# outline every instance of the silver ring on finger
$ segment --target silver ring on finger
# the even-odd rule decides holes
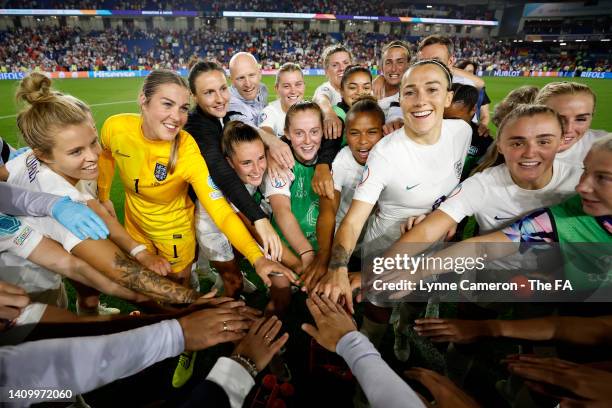
[[[270,345],[272,342],[273,338],[269,335],[265,335],[264,338],[266,341],[267,345]]]
[[[225,321],[223,321],[223,331],[229,331],[229,326],[227,322]]]

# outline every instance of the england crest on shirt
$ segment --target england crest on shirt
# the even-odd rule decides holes
[[[154,173],[155,178],[160,182],[166,179],[167,175],[167,166],[159,163],[156,163]]]
[[[278,178],[274,178],[270,180],[271,185],[275,188],[281,188],[285,186],[286,184],[285,180]]]

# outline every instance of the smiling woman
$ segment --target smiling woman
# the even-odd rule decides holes
[[[334,106],[334,110],[337,114],[344,124],[347,112],[353,104],[358,99],[363,96],[372,95],[372,76],[370,71],[368,68],[358,65],[348,66],[344,73],[341,82],[341,89],[342,101]],[[343,145],[346,144],[346,136],[343,131]]]
[[[303,74],[300,65],[293,63],[285,63],[280,68],[276,76],[275,85],[275,89],[279,98],[272,102],[265,107],[262,113],[262,121],[259,126],[263,130],[272,134],[280,138],[284,135],[284,126],[286,113],[290,106],[303,100],[305,89],[305,83]]]
[[[84,202],[102,217],[109,229],[111,240],[81,240],[54,225],[49,226],[43,216],[32,221],[45,233],[57,240],[69,251],[109,277],[130,288],[162,301],[183,303],[195,300],[196,293],[159,277],[155,272],[162,274],[170,266],[167,261],[142,248],[100,204],[96,198],[95,181],[98,176],[98,159],[101,151],[90,108],[77,98],[59,93],[51,88],[51,80],[41,74],[33,73],[21,81],[16,99],[26,102],[26,107],[18,114],[17,125],[27,144],[32,148],[32,152],[24,154],[6,163],[9,174],[8,182],[32,189],[62,195],[67,195],[77,201]],[[87,301],[79,302],[80,308],[97,308],[97,296],[89,296]],[[129,252],[138,262],[126,257]]]
[[[595,111],[596,98],[594,93],[589,86],[575,82],[553,82],[544,86],[536,96],[535,103],[546,105],[556,111],[560,116],[564,125],[563,137],[557,158],[563,161],[577,165],[581,165],[592,144],[599,138],[606,135],[607,131],[590,129]]]
[[[546,208],[535,210],[501,230],[463,241],[437,253],[436,256],[446,256],[450,254],[459,254],[463,257],[474,256],[476,246],[472,243],[485,242],[529,242],[588,243],[612,243],[612,134],[600,139],[594,143],[584,160],[584,170],[575,189],[578,194],[574,195],[560,203]],[[602,285],[600,280],[591,278],[594,276],[608,282],[610,270],[606,261],[608,254],[601,249],[587,250],[589,246],[581,246],[579,251],[568,246],[561,246],[559,250],[563,256],[565,277],[571,281],[573,289],[582,290],[592,290]]]
[[[451,104],[452,95],[449,91],[453,76],[445,65],[435,60],[423,60],[411,66],[404,75],[400,87],[400,103],[404,118],[404,126],[382,139],[369,153],[362,183],[357,187],[352,203],[335,236],[328,273],[319,284],[320,290],[329,295],[333,293],[334,302],[341,294],[350,306],[352,297],[347,271],[348,260],[354,249],[362,229],[376,203],[378,208],[366,231],[363,247],[367,256],[386,249],[400,237],[400,227],[407,218],[428,213],[439,199],[449,194],[458,183],[471,138],[471,127],[462,120],[443,120],[444,108]]]
[[[160,254],[172,264],[172,272],[168,277],[190,287],[190,272],[195,256],[194,204],[186,194],[190,184],[204,208],[237,249],[254,265],[257,273],[266,281],[270,270],[282,271],[291,276],[290,271],[275,263],[265,259],[256,242],[212,181],[206,165],[192,136],[182,129],[187,121],[189,102],[189,88],[183,79],[175,72],[158,70],[150,73],[145,80],[139,99],[142,114],[122,114],[113,116],[106,120],[101,132],[103,152],[100,162],[100,176],[98,180],[100,199],[110,207],[109,195],[115,164],[118,168],[126,192],[125,211],[125,226],[131,236],[145,247]]]
[[[267,174],[263,184],[263,194],[270,202],[273,214],[273,225],[300,258],[305,268],[315,259],[315,251],[318,247],[316,236],[316,223],[319,212],[319,198],[314,192],[311,184],[323,135],[322,113],[320,108],[316,103],[304,101],[292,105],[287,112],[285,123],[285,136],[290,145],[296,161],[293,169],[294,179],[286,183],[278,180]]]
[[[227,200],[237,207],[239,211],[253,224],[266,252],[275,260],[280,259],[282,255],[280,240],[265,214],[253,199],[242,181],[227,161],[222,151],[221,141],[225,124],[229,121],[228,110],[230,94],[223,68],[214,61],[200,61],[192,67],[188,79],[191,92],[197,104],[189,114],[185,128],[194,138],[204,159],[209,166],[211,182]],[[236,276],[240,282],[242,277],[236,267],[231,246],[224,234],[212,223],[202,202],[198,199],[196,215],[196,237],[203,256],[202,263],[210,262],[224,276]],[[237,292],[230,289],[229,281],[225,280],[227,293],[232,295]]]
[[[488,160],[489,166],[493,163],[502,162],[489,168],[483,165],[478,173],[469,178],[456,188],[440,206],[423,220],[403,235],[399,241],[409,243],[431,243],[443,237],[466,217],[474,215],[482,233],[498,229],[537,208],[554,205],[572,196],[583,169],[554,159],[561,142],[562,127],[559,116],[549,108],[541,105],[520,105],[502,120],[491,156]]]

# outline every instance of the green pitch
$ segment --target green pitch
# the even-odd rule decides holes
[[[125,112],[138,112],[136,101],[143,79],[139,78],[113,78],[111,79],[67,79],[54,81],[55,87],[64,92],[75,96],[90,104],[99,130],[106,118],[114,114]],[[6,140],[14,146],[22,146],[15,123],[15,117],[17,110],[13,97],[18,81],[0,81],[0,94],[5,102],[0,105],[0,136]],[[608,80],[586,79],[574,79],[587,84],[597,93],[597,107],[592,127],[596,129],[606,129],[612,131],[612,115],[606,114],[612,106],[612,81]],[[522,85],[533,85],[540,86],[559,79],[555,78],[508,78],[486,77],[487,92],[492,100],[493,107],[511,90]],[[123,189],[117,177],[113,185],[112,197],[121,219],[123,214]],[[325,77],[306,77],[306,98],[310,99],[318,85],[325,81]],[[270,91],[270,99],[275,100],[274,77],[267,76],[262,79]]]

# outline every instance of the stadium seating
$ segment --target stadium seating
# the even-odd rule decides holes
[[[382,16],[393,15],[427,17],[437,17],[467,19],[493,19],[492,12],[488,11],[486,6],[459,6],[455,4],[439,5],[413,4],[409,7],[399,6],[382,2],[351,2],[336,0],[242,0],[221,1],[217,0],[194,1],[182,0],[160,1],[151,0],[119,1],[104,0],[100,1],[90,0],[31,0],[25,1],[5,0],[0,2],[0,8],[4,8],[85,9],[136,10],[187,10],[219,13],[224,10],[241,11],[250,11],[319,13],[349,15],[361,15]]]
[[[335,33],[323,33],[315,31],[285,30],[253,30],[248,32],[220,30],[210,27],[184,32],[178,31],[109,29],[103,32],[85,32],[77,28],[65,27],[59,30],[41,27],[36,29],[19,28],[8,31],[0,31],[0,40],[5,46],[0,49],[0,72],[12,72],[34,69],[46,71],[132,70],[156,67],[178,69],[187,67],[190,57],[213,58],[226,65],[234,50],[246,50],[254,52],[265,68],[273,69],[278,67],[280,62],[295,61],[305,68],[320,68],[320,52],[327,44],[338,41],[350,44],[358,62],[373,65],[383,44],[399,37],[394,35],[355,32]],[[573,43],[565,48],[557,44],[544,46],[536,43],[484,40],[462,38],[455,41],[457,59],[470,59],[478,63],[483,71],[492,70],[535,71],[584,70],[609,71],[611,58],[608,43]],[[404,37],[412,45],[414,54],[418,38]],[[25,38],[27,47],[23,47]]]

